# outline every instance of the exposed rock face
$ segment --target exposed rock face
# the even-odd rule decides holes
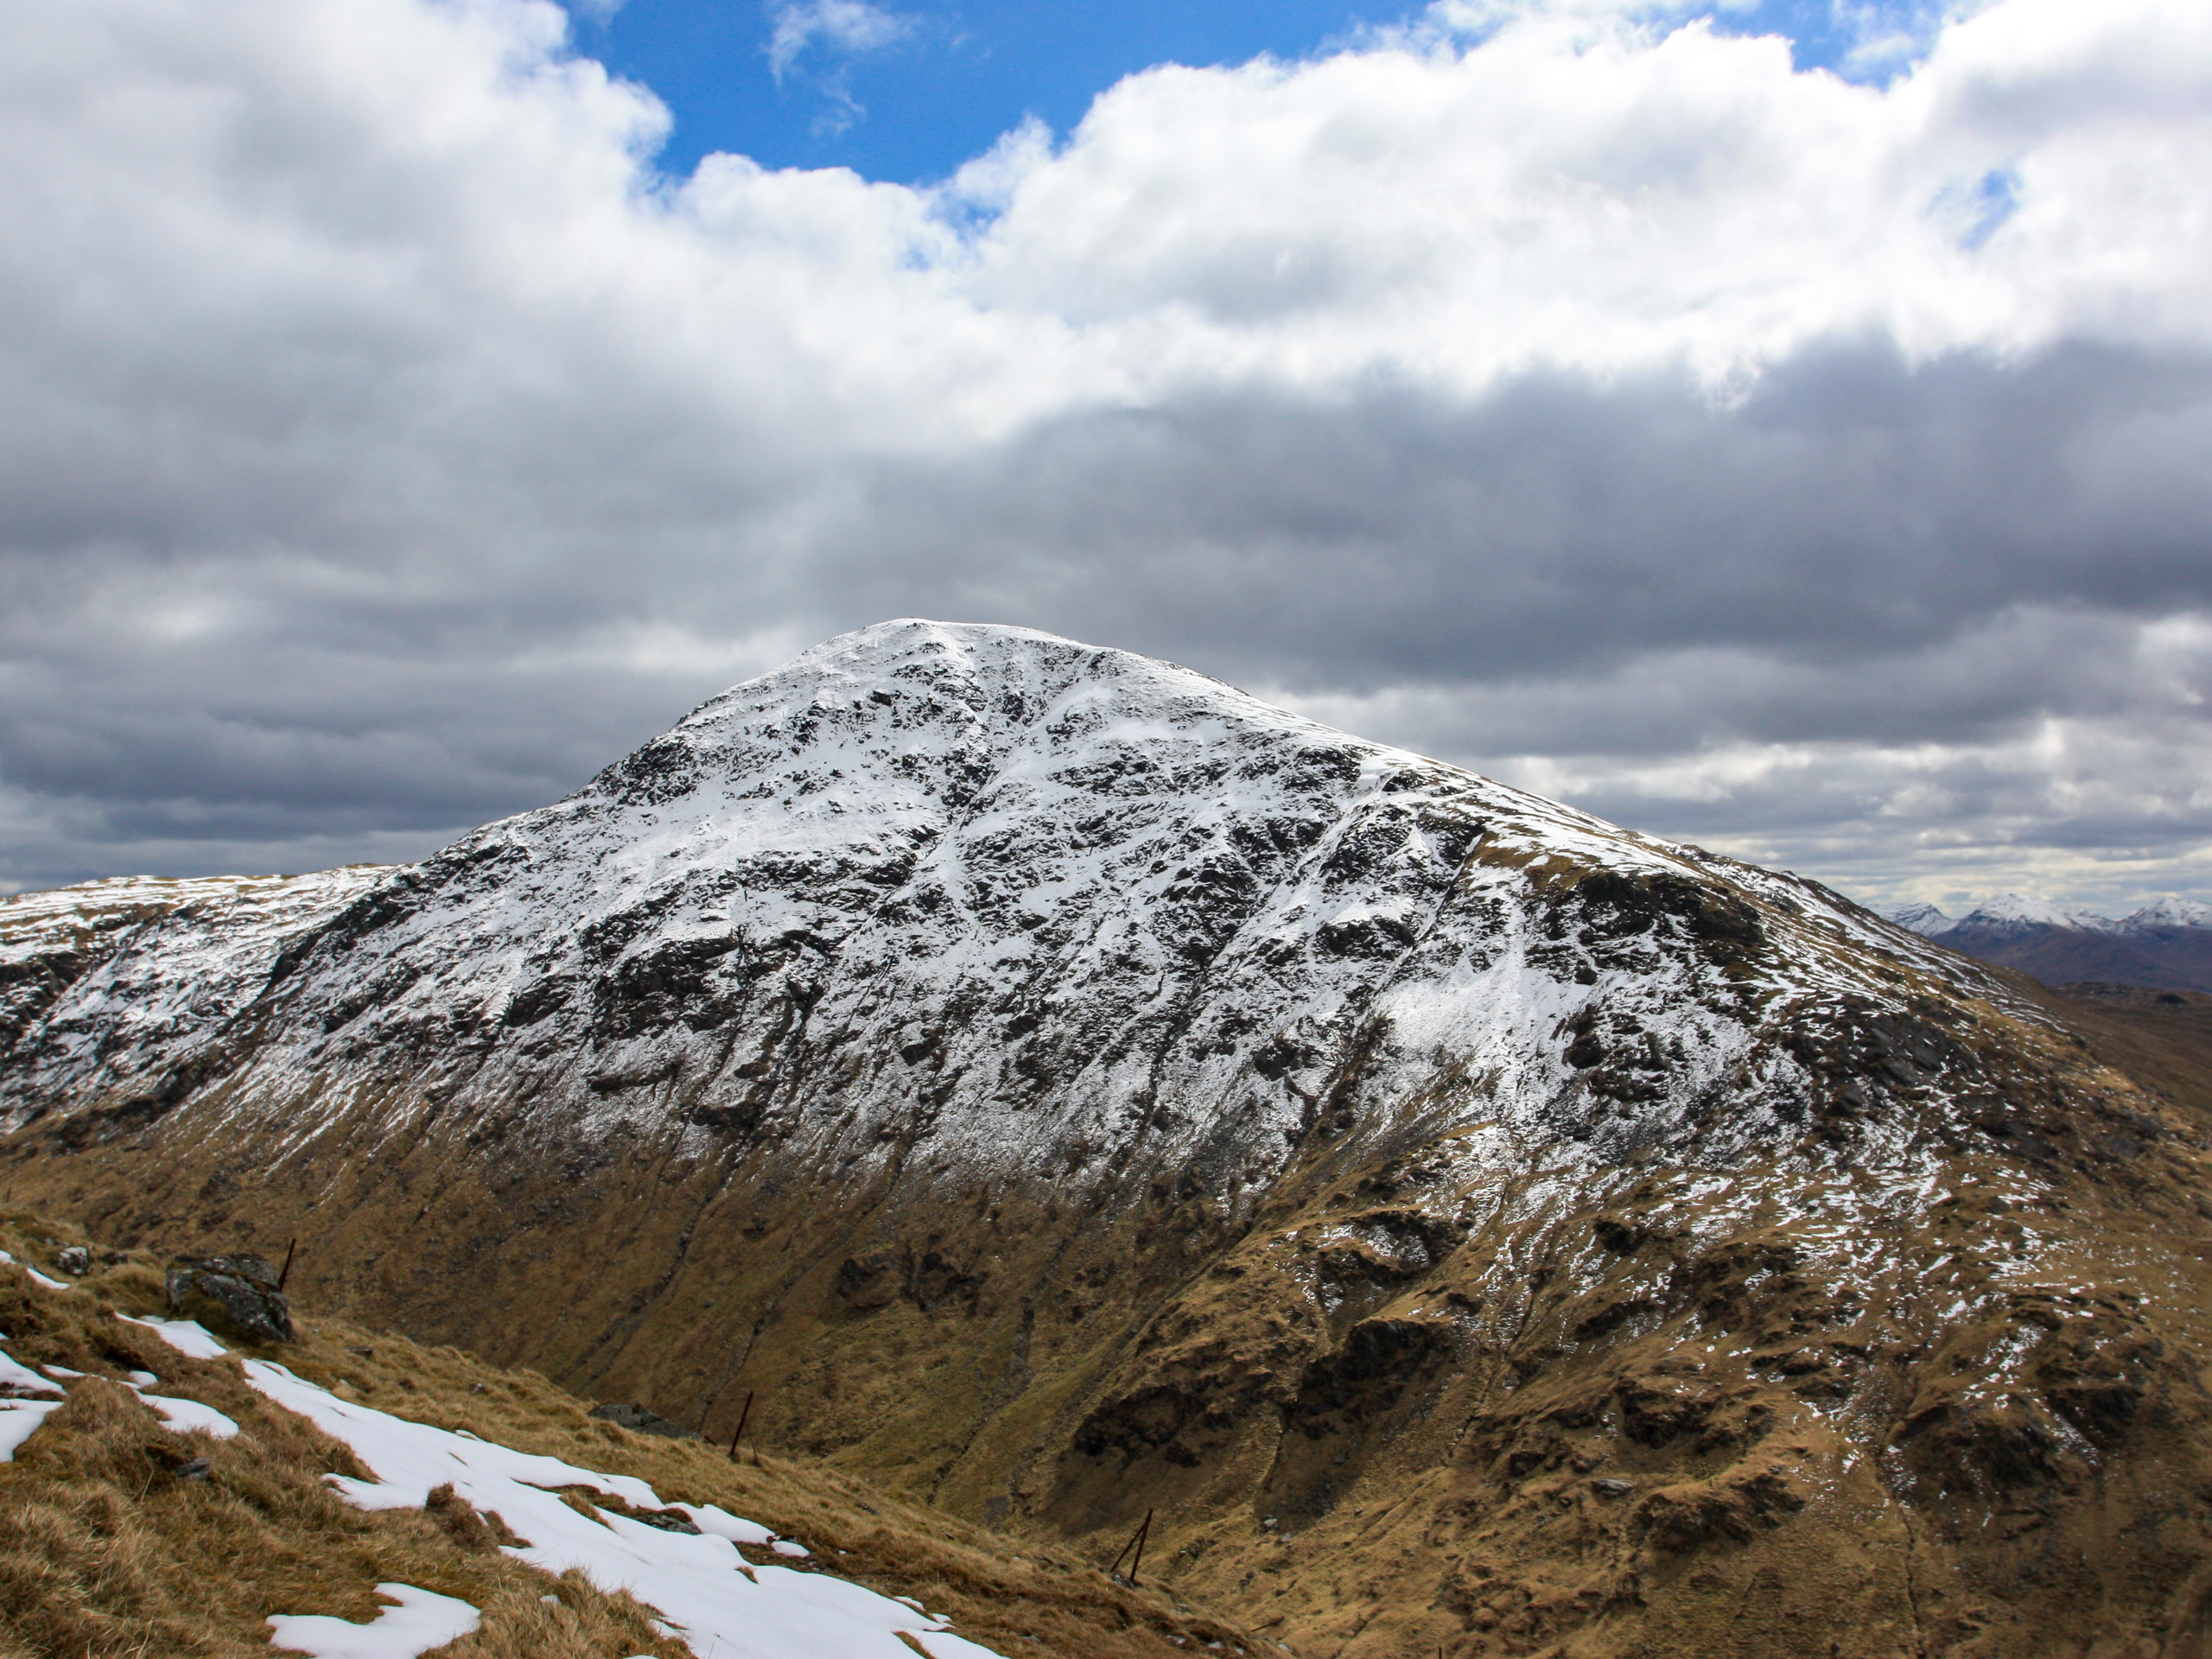
[[[241,1255],[179,1258],[168,1268],[165,1278],[166,1301],[170,1317],[197,1319],[216,1332],[252,1342],[290,1342],[296,1339],[287,1297],[280,1291],[278,1272],[258,1255]]]
[[[0,1075],[7,1189],[130,1237],[264,1225],[301,1235],[307,1291],[726,1435],[750,1392],[754,1427],[1001,1522],[1119,1541],[1156,1507],[1148,1566],[1281,1636],[1364,1655],[1426,1651],[2039,1653],[2114,1634],[2161,1642],[2201,1621],[2205,1516],[2167,1495],[2212,1488],[2202,1385],[2202,1128],[2094,1061],[1998,976],[1807,883],[1626,832],[1467,773],[1307,723],[1179,668],[1020,631],[898,623],[847,637],[715,700],[558,805],[488,827],[429,860],[273,915],[255,894],[105,936],[25,1022]]]

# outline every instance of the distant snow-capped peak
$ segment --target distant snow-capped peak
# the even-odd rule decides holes
[[[1980,904],[1961,917],[1953,918],[1935,905],[1915,901],[1893,906],[1885,912],[1891,921],[1925,937],[1936,939],[1962,930],[2012,932],[2037,927],[2106,934],[2135,935],[2183,929],[2212,929],[2212,904],[2170,897],[2157,900],[2118,920],[2083,907],[2065,906],[2016,893],[2005,893]]]
[[[1955,924],[1957,928],[2044,926],[2102,932],[2113,931],[2117,925],[2108,918],[2082,907],[2064,906],[2017,893],[2004,893],[1981,904]]]
[[[2160,899],[2129,915],[2117,925],[2119,931],[2132,933],[2166,929],[2212,927],[2212,905],[2191,900],[2168,898]]]
[[[1955,925],[1954,920],[1937,906],[1922,902],[1911,902],[1892,907],[1885,912],[1889,919],[1912,931],[1932,938],[1947,931]]]

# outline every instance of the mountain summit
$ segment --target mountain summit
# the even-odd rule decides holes
[[[1594,1653],[1718,1642],[1764,1585],[1825,1630],[1897,1635],[1850,1651],[1940,1651],[1939,1633],[2024,1655],[2054,1630],[2151,1631],[2211,1547],[2144,1530],[2170,1491],[2212,1473],[2193,1353],[2202,1352],[2199,1128],[2095,1061],[2001,978],[1810,883],[1635,834],[1421,756],[1345,736],[1179,667],[1025,630],[903,620],[842,637],[716,698],[561,803],[483,829],[416,867],[205,889],[171,905],[145,882],[0,903],[13,1040],[0,1071],[6,1188],[128,1240],[302,1242],[301,1292],[728,1434],[750,1397],[756,1427],[997,1523],[1116,1544],[1149,1510],[1178,1580],[1279,1635],[1362,1653],[1517,1651],[1573,1637]],[[2066,1560],[2126,1559],[2126,1590],[2091,1595]],[[2002,1579],[2033,1618],[2011,1635],[1985,1603]],[[1798,1652],[1785,1618],[1738,1650]],[[2042,1518],[1990,1532],[1992,1505]]]
[[[1050,1179],[1064,1191],[1168,1167],[1236,1211],[1274,1177],[1325,1114],[1364,1138],[1479,1116],[1483,1146],[1515,1157],[1542,1146],[1599,1166],[1646,1147],[1789,1143],[1808,1121],[1813,1077],[1777,1038],[1787,1020],[1820,1024],[1872,950],[1910,954],[1910,941],[1818,889],[1638,836],[1415,755],[1346,737],[1177,666],[1021,630],[899,621],[836,639],[711,702],[556,805],[495,824],[365,890],[359,871],[241,891],[238,911],[188,905],[79,980],[16,1044],[2,1100],[18,1117],[61,1103],[136,1123],[205,1084],[227,1116],[281,1114],[301,1134],[377,1100],[435,1101],[442,1116],[515,1121],[518,1133],[595,1145],[623,1128],[674,1127],[693,1156],[741,1141],[864,1179],[921,1147],[958,1183]],[[110,1031],[85,1010],[168,1004],[164,963],[196,992],[233,986],[238,1008]],[[283,893],[296,912],[322,891],[334,912],[277,948],[276,930],[237,926]]]

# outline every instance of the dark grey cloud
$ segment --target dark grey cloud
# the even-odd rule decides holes
[[[411,0],[250,0],[213,21],[143,0],[96,26],[62,0],[29,0],[1,25],[0,477],[0,883],[395,858],[561,794],[718,689],[835,632],[899,613],[1017,622],[1172,657],[1365,731],[1556,791],[1605,813],[1891,893],[1962,882],[2058,887],[2080,896],[2211,890],[2212,297],[2164,189],[2202,206],[2202,176],[2177,163],[2122,197],[2145,120],[2185,136],[2212,104],[2212,67],[2153,74],[2118,47],[2061,62],[2022,7],[2012,53],[2053,88],[2040,104],[1948,44],[1930,61],[1943,121],[1717,47],[1671,92],[1660,57],[1509,29],[1464,54],[1354,54],[1297,72],[1184,72],[1129,82],[1057,152],[1031,133],[938,200],[836,175],[771,175],[726,157],[677,190],[638,168],[660,113],[560,48],[557,13],[518,0],[462,10]],[[1942,206],[1997,160],[2018,170],[2019,211],[1962,253]],[[1573,107],[1518,105],[1543,54],[1589,83]]]
[[[747,635],[770,620],[791,644],[893,613],[1017,620],[1170,656],[1274,692],[1352,700],[1394,691],[1426,709],[1351,707],[1343,718],[1454,758],[1679,756],[1730,744],[2005,745],[2048,719],[2193,721],[2212,659],[2143,660],[2145,624],[2212,609],[2212,486],[2186,440],[2212,413],[2212,364],[2066,347],[2016,365],[1957,359],[1913,369],[1879,345],[1809,351],[1729,406],[1678,379],[1608,384],[1546,375],[1465,403],[1386,385],[1325,401],[1259,390],[1058,419],[931,463],[817,462],[795,487],[702,504],[633,450],[606,474],[631,507],[547,521],[590,491],[575,479],[527,501],[517,480],[489,491],[511,561],[461,558],[430,575],[323,580],[280,552],[216,575],[187,555],[121,553],[129,538],[93,519],[81,562],[36,561],[11,634],[17,668],[0,731],[0,775],[16,789],[81,803],[124,844],[271,842],[416,830],[429,838],[553,797],[718,686],[714,674],[589,658],[589,639],[612,624],[674,623],[709,639]],[[1682,833],[1765,834],[1777,822],[1866,817],[1801,785],[1777,798],[1682,804],[1611,790],[1589,804]],[[115,638],[105,626],[117,588],[174,583],[183,638]],[[766,525],[794,512],[806,522],[805,558],[779,570]],[[1996,803],[1955,779],[1943,791],[1950,816],[1986,818]],[[2137,826],[2167,841],[2201,832],[2193,816]],[[424,531],[449,537],[483,516],[437,513]],[[188,635],[195,601],[224,613],[204,639]],[[2128,819],[2095,831],[2126,842]]]
[[[2212,603],[2212,355],[2178,360],[2068,345],[2014,365],[1964,355],[1913,368],[1879,343],[1818,346],[1773,368],[1743,404],[1725,407],[1680,377],[1611,383],[1548,374],[1510,383],[1470,404],[1393,388],[1303,401],[1274,388],[1065,417],[984,453],[880,475],[850,505],[836,580],[882,613],[937,607],[972,613],[1000,603],[1302,689],[1495,683],[1535,675],[1589,675],[1643,652],[1726,647],[1861,665],[1942,645],[2022,606],[2145,618]],[[2039,705],[2015,679],[1956,688],[1953,709],[2000,720]],[[2063,699],[2067,665],[2044,662],[2035,676]]]

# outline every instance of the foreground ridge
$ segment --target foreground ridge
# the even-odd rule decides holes
[[[757,1397],[756,1427],[979,1518],[1081,1539],[1127,1537],[1147,1511],[1178,1580],[1286,1637],[1380,1656],[1441,1643],[1473,1653],[1729,1641],[1744,1652],[1797,1652],[1795,1619],[1853,1631],[1862,1652],[2063,1652],[2064,1633],[2183,1629],[2207,1538],[2157,1496],[2204,1474],[2202,1126],[2099,1061],[2027,988],[1799,880],[1632,833],[1436,761],[1330,731],[1179,667],[1023,630],[900,621],[849,634],[715,699],[565,800],[253,925],[258,900],[151,917],[65,965],[0,904],[0,946],[47,975],[0,1071],[8,1188],[134,1236],[301,1234],[312,1294],[441,1337],[494,1330],[493,1351],[722,1434]],[[1788,1584],[1767,1635],[1743,1634],[1745,1597]]]
[[[220,1332],[162,1316],[161,1266],[146,1255],[58,1243],[73,1230],[19,1215],[0,1220],[0,1302],[7,1325],[0,1368],[0,1629],[30,1652],[154,1651],[225,1659],[287,1649],[322,1655],[450,1653],[453,1659],[594,1659],[723,1655],[954,1659],[1033,1648],[1137,1659],[1217,1643],[1231,1656],[1255,1644],[1231,1627],[1072,1562],[1047,1560],[819,1466],[625,1433],[533,1373],[500,1371],[456,1349],[425,1350],[391,1334],[319,1319],[293,1341],[263,1347],[216,1316]],[[75,1255],[86,1276],[56,1279],[29,1263]]]

